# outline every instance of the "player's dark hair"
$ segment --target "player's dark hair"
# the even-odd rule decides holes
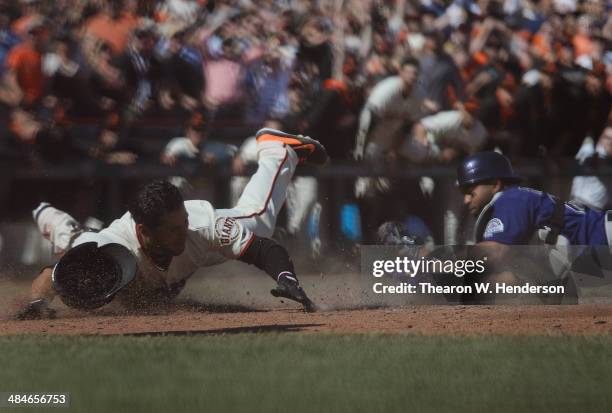
[[[407,65],[415,66],[418,69],[420,69],[420,65],[418,60],[415,58],[411,56],[408,56],[403,59],[401,63],[400,68],[402,68]]]
[[[135,198],[131,203],[128,209],[136,223],[145,225],[146,227],[153,228],[159,225],[163,217],[169,213],[178,210],[183,204],[184,201],[179,189],[166,180],[157,180],[142,187],[138,192]]]

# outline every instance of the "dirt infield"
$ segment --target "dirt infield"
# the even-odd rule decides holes
[[[139,334],[223,334],[254,332],[355,333],[428,334],[502,334],[515,335],[541,334],[545,335],[612,334],[612,304],[608,298],[601,301],[594,299],[582,304],[570,306],[514,305],[472,306],[430,305],[412,302],[406,302],[375,308],[360,301],[359,278],[349,274],[336,274],[332,276],[303,276],[302,281],[316,303],[335,310],[307,314],[298,309],[297,305],[273,298],[268,292],[273,284],[266,276],[243,266],[226,264],[191,280],[177,302],[164,308],[156,308],[146,314],[126,313],[112,304],[88,314],[71,310],[55,300],[54,306],[59,312],[55,320],[29,321],[12,321],[9,316],[14,310],[14,298],[27,293],[30,280],[0,280],[0,335],[33,334],[104,335]]]
[[[243,309],[226,309],[221,313],[218,309],[188,308],[180,307],[149,315],[124,315],[101,313],[93,315],[65,314],[63,318],[40,321],[20,321],[6,320],[0,321],[0,335],[33,334],[102,335],[162,335],[217,334],[277,332],[332,333],[449,334],[473,335],[479,334],[526,335],[536,334],[553,335],[612,334],[612,306],[591,304],[575,306],[416,306],[390,309],[371,309],[321,312],[308,314],[296,309],[276,309],[251,311]]]

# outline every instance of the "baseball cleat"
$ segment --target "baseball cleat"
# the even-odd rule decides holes
[[[300,135],[289,134],[278,130],[267,128],[263,128],[257,132],[256,136],[257,142],[270,141],[276,141],[281,142],[291,147],[299,157],[300,163],[307,162],[318,165],[324,165],[329,159],[325,148],[320,142],[314,139]]]
[[[285,298],[295,301],[303,305],[305,312],[312,312],[316,311],[316,306],[308,297],[305,292],[299,284],[298,280],[293,275],[285,274],[281,274],[279,277],[277,286],[270,291],[273,296]]]

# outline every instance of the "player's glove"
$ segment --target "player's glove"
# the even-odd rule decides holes
[[[19,320],[31,320],[49,318],[55,318],[57,312],[53,309],[49,308],[49,301],[45,299],[38,299],[30,302],[21,310],[14,317]]]
[[[273,296],[286,298],[297,302],[303,305],[305,312],[312,312],[316,311],[316,305],[310,300],[294,275],[289,273],[281,273],[278,278],[278,283],[276,287],[270,291]]]

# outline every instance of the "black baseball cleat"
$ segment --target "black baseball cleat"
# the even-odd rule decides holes
[[[314,139],[300,135],[289,134],[278,130],[267,128],[263,128],[257,132],[256,136],[257,142],[272,141],[279,141],[293,148],[293,149],[299,157],[300,163],[307,162],[318,165],[322,165],[326,163],[329,158],[323,145],[318,141]]]
[[[316,306],[308,297],[305,292],[299,284],[298,280],[294,276],[286,274],[281,274],[279,277],[277,286],[270,291],[273,296],[286,298],[297,302],[303,305],[305,312],[312,312],[316,311]]]

